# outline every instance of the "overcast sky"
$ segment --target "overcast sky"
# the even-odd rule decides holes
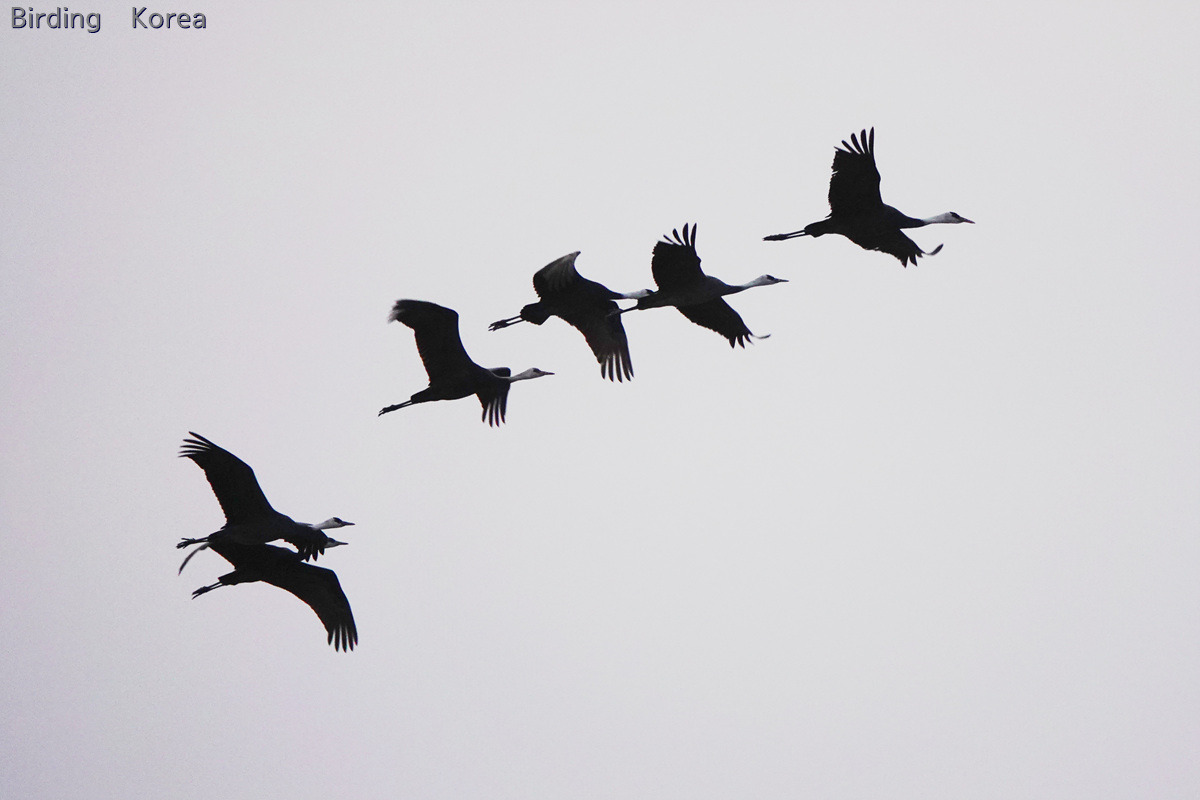
[[[100,2],[101,32],[0,29],[0,532],[1,796],[16,798],[992,798],[1197,798],[1200,788],[1200,358],[1198,6],[1186,3],[256,3],[209,2],[205,30],[132,30],[129,6]],[[179,577],[176,540],[216,531],[224,519],[200,469],[175,454],[191,429],[249,461],[274,506],[302,521],[338,515],[357,523],[320,563],[336,570],[358,620],[359,648],[336,654],[311,610],[279,589],[257,583],[190,598],[230,566],[202,552]],[[559,320],[487,332],[533,299],[532,272],[575,249],[579,272],[623,292],[649,287],[653,242],[694,222],[705,270],[735,284],[767,272],[790,281],[730,298],[755,333],[772,335],[742,351],[667,308],[625,315],[636,379],[606,382],[581,337]],[[955,210],[978,224],[924,228],[913,239],[945,250],[911,268],[838,238],[761,241],[823,217],[834,145],[874,125],[884,200],[915,217]],[[487,428],[473,399],[375,413],[427,386],[410,330],[386,318],[401,296],[457,308],[466,349],[482,364],[557,373],[512,387],[505,427]]]

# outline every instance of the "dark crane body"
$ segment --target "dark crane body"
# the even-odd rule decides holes
[[[429,387],[412,395],[408,401],[385,407],[378,414],[382,415],[412,405],[432,401],[461,399],[473,395],[477,396],[482,406],[482,419],[493,427],[504,422],[509,388],[512,382],[554,374],[534,368],[513,376],[507,367],[487,369],[475,363],[467,354],[461,342],[457,312],[431,302],[403,299],[395,303],[388,321],[398,321],[413,329],[419,354],[429,378]]]
[[[693,323],[717,332],[728,340],[731,347],[738,345],[743,347],[752,338],[766,338],[770,335],[756,336],[750,331],[738,313],[722,298],[757,286],[770,285],[787,281],[768,275],[763,275],[745,284],[731,285],[704,273],[695,246],[696,226],[684,224],[682,237],[677,229],[672,231],[672,238],[665,237],[655,244],[652,257],[652,274],[659,289],[638,300],[636,305],[626,311],[672,306]]]
[[[552,262],[535,273],[532,283],[540,301],[525,305],[517,316],[491,323],[488,329],[494,331],[524,320],[540,326],[551,316],[557,316],[582,333],[601,367],[601,375],[611,380],[622,381],[633,377],[627,337],[615,301],[619,299],[636,299],[650,294],[647,290],[625,294],[616,292],[599,283],[582,277],[574,267],[578,251]]]
[[[923,219],[910,217],[882,201],[880,190],[880,177],[874,155],[874,128],[869,133],[865,130],[858,136],[852,134],[850,142],[842,141],[842,147],[836,148],[829,190],[830,215],[825,219],[809,224],[799,231],[765,236],[766,241],[777,241],[803,236],[817,237],[829,233],[842,235],[864,249],[885,252],[899,259],[903,265],[916,264],[918,257],[939,253],[942,244],[928,252],[923,251],[901,231],[933,224],[973,223],[953,211]]]
[[[186,538],[177,544],[178,548],[199,544],[199,548],[188,555],[180,569],[200,550],[218,543],[231,543],[244,545],[261,544],[282,539],[296,548],[301,558],[314,560],[329,547],[345,544],[327,536],[323,530],[354,525],[335,516],[316,525],[298,522],[274,509],[265,496],[251,467],[239,458],[196,433],[189,432],[192,438],[184,440],[179,456],[191,459],[202,468],[226,518],[226,524],[219,530],[203,538]]]
[[[216,583],[201,587],[193,592],[194,598],[220,587],[259,581],[275,586],[289,592],[304,602],[315,612],[327,631],[327,641],[337,650],[352,651],[358,640],[356,627],[350,605],[333,570],[305,563],[299,554],[288,549],[265,544],[248,545],[225,541],[209,542],[209,548],[219,554],[233,565],[233,571],[221,576]]]

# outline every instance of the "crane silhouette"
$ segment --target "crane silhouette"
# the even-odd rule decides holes
[[[923,219],[909,217],[893,207],[883,203],[879,188],[881,179],[876,164],[874,152],[874,127],[869,134],[864,129],[858,137],[852,134],[849,145],[845,140],[835,150],[828,196],[830,213],[826,219],[812,223],[797,231],[766,236],[765,241],[778,241],[803,236],[817,237],[829,233],[843,235],[864,249],[885,252],[899,259],[903,265],[916,264],[918,256],[937,254],[942,248],[940,244],[926,254],[901,230],[935,224],[974,223],[953,211]]]
[[[412,395],[408,401],[385,407],[378,414],[382,415],[412,405],[432,401],[460,399],[472,395],[477,396],[483,409],[481,418],[491,426],[497,426],[505,421],[507,397],[511,383],[555,374],[532,367],[514,376],[507,367],[486,369],[470,359],[461,342],[457,311],[426,301],[400,299],[395,304],[388,321],[399,321],[414,330],[418,351],[429,379],[429,387]]]
[[[738,313],[722,298],[757,286],[770,285],[788,281],[768,275],[763,275],[745,284],[731,285],[704,273],[695,246],[696,226],[684,224],[682,236],[677,229],[673,229],[671,238],[665,237],[654,245],[651,265],[653,278],[660,289],[638,300],[636,305],[617,313],[669,306],[674,306],[688,319],[725,337],[731,346],[739,345],[743,347],[750,338],[767,338],[769,334],[761,336],[753,335]]]
[[[305,563],[299,554],[289,549],[266,544],[241,544],[229,541],[213,541],[207,546],[234,565],[233,571],[221,576],[216,583],[198,588],[193,593],[193,599],[220,587],[259,581],[278,587],[289,592],[307,604],[315,612],[327,631],[327,640],[336,650],[351,651],[359,639],[350,605],[333,570]]]
[[[251,467],[236,456],[195,432],[188,432],[192,438],[185,439],[179,455],[192,460],[203,470],[226,518],[226,523],[220,530],[201,538],[184,538],[177,544],[177,548],[200,545],[187,556],[179,568],[180,572],[197,552],[218,543],[246,545],[264,544],[277,540],[284,540],[296,548],[301,559],[314,560],[328,548],[345,544],[327,536],[323,531],[354,525],[337,517],[332,517],[318,524],[298,522],[274,509],[265,496]]]
[[[582,277],[575,268],[575,262],[580,253],[576,251],[554,261],[536,272],[533,277],[533,285],[540,301],[524,305],[519,315],[493,322],[488,329],[494,331],[525,320],[539,326],[552,316],[557,316],[582,333],[601,367],[601,375],[611,380],[622,381],[633,377],[627,337],[614,301],[618,299],[636,299],[650,295],[649,289],[623,294],[611,290],[599,283]]]

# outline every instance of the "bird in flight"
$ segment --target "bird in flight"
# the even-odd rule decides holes
[[[429,387],[412,395],[408,401],[382,408],[381,415],[412,405],[431,401],[460,399],[472,395],[478,397],[482,407],[482,418],[492,427],[505,422],[507,396],[512,382],[555,374],[532,367],[514,376],[508,367],[485,368],[475,363],[466,353],[459,334],[459,316],[454,310],[426,301],[400,299],[395,304],[388,321],[398,321],[413,329],[418,351],[429,379]]]
[[[329,537],[324,531],[354,525],[338,517],[332,517],[318,524],[298,522],[274,509],[265,496],[251,467],[235,455],[196,433],[189,431],[191,438],[184,440],[180,455],[193,461],[202,469],[226,517],[226,523],[220,530],[200,538],[184,538],[177,544],[177,548],[200,545],[185,558],[180,571],[197,552],[216,543],[264,544],[282,539],[295,547],[301,559],[314,560],[328,548],[345,544]]]
[[[862,248],[887,253],[899,259],[903,265],[916,264],[918,257],[937,254],[942,248],[940,244],[931,251],[925,253],[902,230],[936,224],[974,223],[953,211],[926,218],[909,217],[893,207],[883,203],[880,191],[881,178],[876,165],[874,149],[874,128],[857,135],[852,134],[849,143],[844,140],[835,150],[828,196],[830,213],[826,219],[812,223],[797,231],[766,236],[765,241],[778,241],[804,236],[818,237],[828,233],[843,235]]]
[[[350,651],[357,645],[358,635],[350,605],[333,570],[305,563],[299,554],[289,549],[266,544],[242,544],[229,541],[209,542],[209,548],[233,564],[234,570],[222,576],[213,584],[201,587],[192,592],[195,598],[220,587],[259,581],[281,588],[302,600],[315,612],[327,631],[327,641],[335,650]]]
[[[634,377],[627,337],[614,301],[620,299],[636,299],[650,295],[649,290],[618,294],[601,284],[582,277],[575,268],[575,262],[580,253],[576,251],[554,261],[536,272],[533,277],[533,285],[540,301],[525,305],[517,316],[496,321],[488,327],[492,332],[525,320],[539,326],[551,316],[557,316],[582,333],[601,367],[601,375],[611,380],[622,381]]]
[[[682,235],[677,229],[654,245],[652,257],[652,275],[659,289],[638,300],[636,305],[618,313],[668,306],[673,306],[688,319],[696,324],[714,331],[725,337],[731,346],[739,345],[743,347],[752,338],[767,338],[770,334],[759,336],[752,334],[738,313],[722,298],[754,287],[776,284],[788,281],[768,275],[762,275],[744,284],[730,285],[703,272],[695,244],[697,226],[684,224]]]

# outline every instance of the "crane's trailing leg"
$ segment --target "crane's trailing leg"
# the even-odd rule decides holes
[[[494,322],[489,325],[489,331],[495,331],[525,320],[520,315]]]
[[[381,409],[378,415],[382,415],[413,404],[413,401],[409,400],[399,404],[389,406]]]
[[[800,230],[800,231],[770,235],[764,237],[764,241],[780,241],[807,235],[811,235],[805,230]]]

